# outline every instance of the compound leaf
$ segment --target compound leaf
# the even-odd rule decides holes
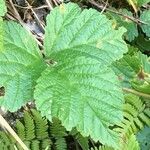
[[[33,97],[33,90],[35,83],[35,81],[39,76],[45,65],[42,60],[42,58],[39,53],[39,49],[33,37],[19,25],[17,23],[11,22],[3,22],[3,29],[4,31],[2,45],[3,43],[3,46],[0,50],[0,87],[4,87],[4,96],[1,96],[0,99],[1,99],[0,104],[11,111],[15,111],[18,109],[28,101],[32,99]]]
[[[117,14],[111,12],[107,12],[108,17],[114,20],[114,25],[117,25],[117,27],[124,26],[127,30],[127,31],[124,35],[126,40],[130,41],[130,42],[134,40],[138,35],[138,31],[136,23],[135,23],[132,21],[128,19],[126,18],[128,17],[121,16]],[[126,9],[121,9],[118,11],[126,16],[130,16],[133,17],[132,13]]]
[[[150,10],[146,10],[141,14],[140,19],[146,23],[147,24],[142,24],[141,27],[144,33],[149,37],[150,37]]]
[[[70,3],[68,4],[63,4],[59,7],[55,8],[47,18],[47,25],[44,45],[45,47],[45,54],[47,59],[51,59],[56,62],[45,70],[42,75],[38,80],[35,92],[36,105],[43,115],[45,115],[50,121],[53,117],[57,117],[61,120],[63,125],[69,130],[75,127],[85,136],[90,136],[95,140],[100,140],[102,143],[114,146],[117,146],[117,138],[116,133],[109,129],[109,126],[114,124],[122,119],[122,113],[123,95],[117,78],[113,71],[108,67],[112,62],[122,57],[123,53],[127,51],[127,47],[125,43],[122,39],[122,36],[126,29],[122,28],[118,30],[114,30],[112,26],[112,22],[103,15],[93,9],[81,11],[79,7],[75,4]]]

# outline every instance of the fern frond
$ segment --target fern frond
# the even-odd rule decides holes
[[[46,149],[46,150],[51,150],[51,145],[53,144],[50,138],[47,139],[44,139],[43,141],[41,141],[41,149],[44,150]],[[47,149],[46,149],[47,148]]]
[[[50,132],[52,136],[55,140],[55,144],[56,150],[67,150],[67,144],[65,138],[66,135],[67,137],[66,129],[62,126],[61,121],[56,118],[53,118],[53,123],[51,123],[50,130]]]
[[[59,119],[53,118],[53,123],[51,123],[51,128],[50,129],[52,136],[56,138],[60,138],[66,136],[67,134],[66,133],[66,129],[61,125],[61,121],[57,120]]]
[[[103,145],[105,146],[101,146],[98,148],[96,147],[90,149],[92,150],[114,150],[114,149],[110,147]]]
[[[40,141],[38,140],[32,140],[30,148],[32,150],[40,150]]]
[[[31,145],[31,141],[23,141],[28,148],[30,148]],[[21,146],[19,149],[20,150],[22,150]]]
[[[51,148],[52,142],[49,136],[48,129],[47,120],[41,116],[39,112],[35,110],[32,110],[30,114],[30,112],[25,112],[23,118],[19,121],[20,120],[16,120],[15,128],[18,135],[23,141],[29,149],[34,150],[45,150],[46,147],[50,147],[47,149],[50,150]],[[8,135],[4,132],[0,132],[0,143],[3,143],[3,147],[2,150],[7,149],[5,150],[10,150],[9,146],[10,147],[14,150],[16,149],[14,147],[19,150],[23,150],[22,149],[18,143],[10,136]],[[0,150],[1,150],[1,144],[0,146]]]
[[[2,143],[6,146],[10,146],[12,142],[12,141],[9,137],[9,135],[6,135],[8,134],[2,131],[0,131],[0,143]]]
[[[126,103],[124,105],[124,120],[120,123],[118,124],[119,128],[115,129],[116,130],[120,132],[120,133],[125,135],[125,134],[129,136],[130,135],[133,133],[135,134],[136,133],[144,127],[144,125],[146,125],[150,126],[150,109],[145,107],[145,105],[140,98],[134,95],[130,94],[128,95],[126,95],[125,98]]]
[[[33,119],[29,113],[30,112],[25,112],[24,115],[24,119],[25,133],[26,140],[30,141],[31,140],[35,138],[35,131],[34,130],[35,128]]]
[[[82,149],[83,150],[89,150],[89,138],[88,137],[84,137],[75,129],[77,128],[73,128],[70,132],[69,134],[72,135],[77,142],[78,144],[79,142],[79,144]]]
[[[48,138],[48,131],[47,133],[48,129],[48,123],[46,119],[41,117],[41,116],[39,112],[33,109],[31,111],[32,113],[36,128],[35,129],[36,138],[41,139]]]
[[[16,128],[18,136],[23,140],[25,140],[25,128],[23,124],[22,125],[22,121],[21,123],[18,119],[16,122]]]
[[[57,138],[55,143],[56,149],[57,150],[67,150],[67,146],[65,138]]]

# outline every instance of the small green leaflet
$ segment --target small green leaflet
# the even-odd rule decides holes
[[[123,87],[131,87],[130,83],[132,79],[136,77],[138,73],[139,72],[142,65],[137,54],[137,53],[135,54],[126,54],[119,60],[113,63],[112,64],[112,68],[114,72],[115,72],[119,79],[122,84]],[[129,47],[129,52],[130,52],[134,51],[134,53],[137,49],[133,47]]]
[[[119,15],[111,12],[107,12],[106,15],[110,18],[114,20],[114,25],[118,26],[116,27],[124,26],[127,30],[127,31],[124,35],[126,40],[130,41],[130,42],[134,40],[138,35],[138,33],[137,24],[130,20],[125,17]],[[127,16],[129,16],[133,17],[132,13],[126,9],[120,9],[119,12]]]
[[[125,86],[127,87],[131,87],[131,82],[133,79],[137,79],[138,77],[138,75],[141,70],[142,69],[146,74],[150,74],[150,61],[149,63],[150,57],[148,57],[140,52],[135,52],[137,53],[132,54],[128,54],[124,55],[124,57],[117,61],[112,64],[112,68],[113,70],[116,74],[121,82],[124,88]],[[132,51],[133,48],[134,53],[136,50],[137,49],[133,47],[129,47],[129,51]]]
[[[5,0],[0,0],[0,16],[4,16],[7,10],[5,4]]]
[[[140,17],[140,19],[146,23],[147,24],[142,24],[141,27],[144,33],[149,37],[150,37],[150,10],[146,10],[143,12],[142,13]]]
[[[150,58],[150,57],[148,57],[145,55],[139,52],[138,55],[139,60],[141,64],[141,68],[139,73],[137,74],[139,74],[136,78],[135,77],[131,83],[132,87],[138,91],[142,92],[143,93],[150,94],[150,60],[149,62]]]
[[[42,57],[39,53],[39,49],[37,44],[32,36],[19,25],[16,23],[10,21],[8,22],[3,22],[2,24],[4,33],[3,34],[2,41],[0,41],[3,45],[0,50],[0,87],[4,87],[5,89],[5,95],[0,97],[0,104],[11,111],[16,111],[23,105],[28,101],[33,99],[33,93],[35,82],[35,81],[39,76],[41,72],[45,67],[45,65],[42,59]]]
[[[53,10],[47,18],[47,24],[44,43],[46,59],[54,60],[56,63],[50,66],[43,72],[41,77],[38,80],[34,95],[37,108],[41,111],[42,115],[46,116],[50,121],[54,116],[60,119],[67,130],[71,130],[74,126],[84,136],[91,136],[95,141],[99,140],[104,144],[116,147],[118,140],[117,134],[108,128],[122,119],[123,94],[120,85],[116,76],[109,66],[116,60],[120,59],[127,50],[126,43],[122,40],[122,36],[126,30],[122,27],[117,30],[113,30],[112,22],[106,18],[106,17],[95,10],[91,9],[82,11],[76,4],[71,3],[67,4],[63,4]]]
[[[130,87],[130,82],[135,76],[136,78],[136,76],[140,69],[140,63],[137,57],[135,56],[125,55],[123,58],[118,61],[114,62],[112,66],[112,68],[116,74],[117,75],[118,75],[119,80],[122,82],[123,86]]]
[[[134,42],[136,43],[134,43],[136,46],[140,51],[145,53],[146,54],[150,54],[150,39],[148,39],[148,38],[143,35],[145,34],[141,34],[141,35],[137,37],[135,41]]]
[[[137,4],[139,8],[140,7],[150,2],[150,0],[137,0]]]
[[[150,57],[147,57],[149,56],[142,54],[140,51],[138,54],[138,57],[141,63],[141,65],[144,71],[145,72],[149,74],[150,74]]]

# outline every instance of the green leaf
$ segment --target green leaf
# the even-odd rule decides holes
[[[140,52],[136,52],[137,49],[133,47],[129,47],[129,51],[134,51],[134,54],[125,54],[124,57],[117,61],[112,64],[112,68],[113,70],[116,74],[121,82],[123,86],[130,87],[131,87],[131,81],[136,78],[137,80],[137,78],[141,80],[141,78],[144,78],[150,76],[150,61],[149,63],[150,58]],[[143,73],[141,71],[142,69]]]
[[[108,17],[114,20],[115,21],[114,24],[115,25],[118,27],[123,26],[127,29],[127,31],[124,35],[126,40],[130,41],[130,42],[134,40],[138,35],[138,33],[137,24],[123,16],[110,12],[107,12]],[[120,8],[119,13],[125,14],[123,15],[133,17],[132,13],[129,11],[125,9],[121,9]]]
[[[140,51],[145,53],[146,54],[150,55],[150,48],[149,50],[150,44],[150,40],[146,38],[145,38],[143,34],[139,35],[141,36],[138,36],[134,42],[135,42],[134,45],[139,48]]]
[[[141,65],[144,71],[145,72],[149,74],[150,74],[150,57],[147,56],[139,52],[138,55],[138,57],[141,63]]]
[[[124,113],[124,118],[122,122],[118,124],[117,123],[117,128],[114,129],[120,133],[122,138],[125,136],[125,137],[130,138],[128,137],[132,134],[135,134],[140,130],[146,125],[150,126],[150,109],[143,103],[142,98],[141,100],[138,96],[131,94],[126,94],[125,96]]]
[[[4,45],[2,49],[0,49],[0,87],[4,87],[5,93],[4,97],[0,97],[0,104],[11,111],[15,111],[18,109],[28,101],[32,99],[33,99],[33,91],[35,83],[35,81],[39,76],[41,72],[45,67],[45,65],[42,60],[42,56],[39,53],[39,49],[33,37],[19,25],[17,23],[11,22],[4,22],[3,25],[4,34],[3,37],[3,45]]]
[[[143,11],[140,17],[140,19],[146,23],[147,24],[142,24],[141,27],[144,33],[149,37],[150,37],[150,10],[147,10]]]
[[[114,124],[122,119],[122,113],[123,95],[117,78],[114,73],[109,67],[112,62],[122,57],[123,53],[127,51],[127,47],[125,43],[122,39],[122,36],[126,29],[122,28],[118,30],[114,30],[112,26],[112,22],[106,18],[106,17],[95,10],[91,9],[81,11],[79,7],[75,4],[70,3],[68,4],[62,4],[61,6],[54,9],[47,18],[47,25],[44,45],[46,50],[45,52],[46,58],[57,62],[50,66],[42,73],[42,76],[38,79],[34,97],[36,100],[36,105],[43,115],[45,115],[50,121],[53,117],[57,117],[61,120],[63,125],[69,130],[76,126],[83,136],[90,136],[95,140],[99,140],[103,143],[107,143],[108,145],[117,146],[117,138],[116,133],[109,129],[109,126]]]
[[[82,149],[83,150],[89,150],[89,138],[88,137],[84,137],[75,129],[77,128],[73,128],[73,130],[71,130],[70,135],[72,135],[76,141],[77,142],[78,142]]]
[[[7,11],[5,4],[5,0],[0,0],[0,16],[4,16]]]
[[[140,7],[150,2],[150,0],[137,0],[137,5]]]
[[[123,86],[130,87],[131,85],[130,86],[130,81],[137,75],[141,67],[141,64],[139,59],[137,55],[135,54],[136,55],[131,55],[127,54],[125,55],[124,56],[124,57],[118,61],[117,61],[112,64],[112,68],[113,70],[116,74],[121,82]],[[133,50],[132,49],[135,51],[137,50],[133,47],[129,47],[129,50]]]

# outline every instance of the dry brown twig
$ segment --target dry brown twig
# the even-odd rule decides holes
[[[52,5],[49,0],[45,0],[47,4],[48,5],[50,10],[54,10],[53,9]]]
[[[43,25],[35,12],[32,7],[28,2],[27,0],[25,0],[25,1],[27,5],[28,9],[30,9],[34,16],[38,24],[44,32],[45,29]]]
[[[20,16],[13,3],[12,0],[9,0],[9,2],[15,14],[14,14],[16,18],[20,23],[21,24],[23,25],[24,24]]]
[[[129,16],[125,15],[121,13],[108,8],[105,8],[105,10],[106,10],[113,13],[117,14],[126,18],[138,24],[147,24],[147,23],[140,20],[136,18]],[[102,10],[103,10],[105,6],[101,5],[93,0],[88,1],[93,5]]]
[[[15,15],[16,20],[18,20],[21,25],[29,32],[31,32],[29,28],[23,21],[20,16],[13,3],[12,0],[9,0],[9,4],[10,4],[12,8],[14,13],[16,13],[13,15],[13,19]],[[39,42],[34,34],[32,35],[34,36],[36,41],[41,48],[44,46]],[[12,16],[8,14],[7,16],[8,18],[12,18]]]
[[[107,0],[104,7],[101,12],[102,14],[104,12],[107,7],[108,4],[108,0]]]
[[[144,97],[150,99],[150,95],[148,94],[144,94],[146,93],[139,92],[133,89],[126,88],[122,88],[123,91],[129,93],[131,93],[138,96]]]
[[[58,5],[58,4],[56,0],[53,0],[54,3],[57,7]]]

